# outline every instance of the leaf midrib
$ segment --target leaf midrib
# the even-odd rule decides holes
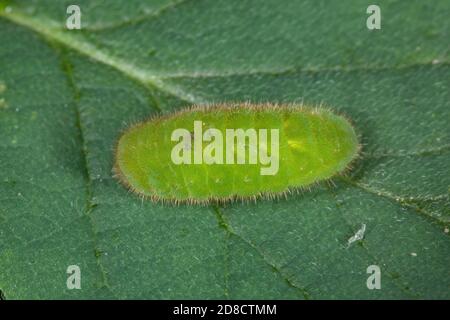
[[[73,50],[89,58],[106,65],[122,73],[127,77],[136,81],[145,86],[149,86],[178,98],[189,103],[200,104],[208,102],[204,97],[187,92],[182,88],[169,83],[165,80],[170,80],[188,78],[216,78],[240,76],[265,75],[276,76],[298,72],[304,73],[343,72],[397,70],[415,67],[420,67],[438,65],[446,66],[450,65],[447,61],[442,61],[438,63],[431,61],[393,66],[383,65],[367,65],[354,67],[342,66],[337,65],[325,68],[304,68],[297,66],[286,68],[279,70],[262,69],[238,71],[240,70],[232,70],[219,72],[211,71],[195,71],[192,73],[185,73],[163,74],[153,72],[141,68],[120,58],[103,51],[91,43],[78,36],[81,32],[74,30],[68,32],[56,21],[41,17],[37,18],[23,14],[15,8],[9,13],[0,10],[0,16],[30,29],[51,41],[57,42],[64,46]],[[166,11],[167,8],[162,8],[165,10],[157,11],[158,15],[151,14],[146,17],[158,16],[162,12]],[[169,8],[185,2],[186,1],[179,1],[171,4]]]

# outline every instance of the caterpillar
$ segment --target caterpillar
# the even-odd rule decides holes
[[[203,204],[214,202],[225,202],[237,199],[245,200],[284,195],[293,190],[298,190],[342,173],[358,155],[360,147],[354,128],[346,118],[327,109],[299,104],[278,104],[224,103],[189,107],[173,113],[158,116],[132,126],[123,132],[116,144],[114,169],[115,175],[126,187],[143,197],[156,201],[176,203]]]

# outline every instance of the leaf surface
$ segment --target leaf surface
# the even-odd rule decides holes
[[[369,32],[366,27],[368,1],[209,1],[205,0],[153,1],[77,1],[82,11],[82,30],[65,29],[66,9],[71,1],[0,1],[0,290],[7,299],[62,298],[231,298],[275,299],[364,298],[450,298],[450,188],[450,86],[448,1],[378,1],[382,11],[382,30]],[[193,103],[249,100],[253,102],[300,102],[325,105],[350,117],[362,139],[364,153],[348,176],[334,179],[334,185],[323,184],[284,199],[222,206],[167,206],[143,201],[126,190],[112,178],[113,149],[120,132],[130,124],[160,112],[169,112]],[[382,276],[382,290],[367,290],[367,269],[370,265],[379,265]],[[80,266],[82,290],[67,290],[67,266]],[[365,225],[362,240],[348,241]]]

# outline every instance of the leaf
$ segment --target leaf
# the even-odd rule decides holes
[[[65,30],[66,9],[71,1],[0,1],[0,290],[6,299],[65,298],[174,298],[333,299],[450,298],[450,241],[448,232],[450,223],[450,132],[448,122],[450,114],[449,1],[378,1],[382,11],[382,30],[369,31],[366,27],[368,1],[241,1],[174,0],[113,2],[78,0],[82,13],[82,30]],[[112,179],[113,147],[122,129],[157,112],[170,112],[192,103],[247,100],[253,101],[322,103],[350,117],[363,141],[363,155],[348,176],[335,178],[333,187],[324,184],[285,199],[231,204],[221,207],[171,206],[142,201]],[[81,290],[67,290],[67,266],[78,265],[81,270]],[[381,290],[369,290],[366,285],[370,264],[381,268]]]

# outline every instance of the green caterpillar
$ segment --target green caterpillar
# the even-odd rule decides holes
[[[121,182],[137,194],[156,201],[160,200],[175,203],[198,203],[223,202],[235,199],[253,199],[264,196],[278,196],[332,177],[346,169],[351,161],[358,155],[360,147],[353,126],[343,117],[335,114],[327,109],[294,104],[289,105],[235,103],[203,106],[195,106],[167,115],[160,116],[133,126],[124,132],[119,139],[116,147],[114,172]]]

